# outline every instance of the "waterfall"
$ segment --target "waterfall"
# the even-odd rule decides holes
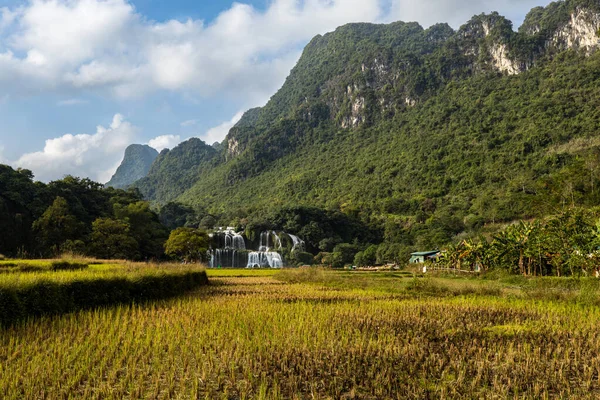
[[[291,239],[293,243],[293,248],[292,246],[291,252],[295,252],[296,250],[303,251],[304,251],[305,242],[298,237],[292,234],[288,234]]]
[[[221,228],[210,234],[212,244],[208,254],[210,268],[283,268],[284,262],[282,255],[286,250],[291,252],[300,251],[304,251],[305,243],[297,236],[283,232],[269,231],[261,232],[258,243],[254,242],[255,245],[258,244],[258,251],[251,250],[244,237],[241,232],[236,232],[234,228],[229,227],[225,228]]]
[[[260,236],[260,239],[259,252],[267,252],[270,250],[269,243],[270,233],[268,232],[262,232]]]
[[[223,233],[225,241],[225,248],[227,249],[242,250],[246,250],[245,241],[241,234],[235,232],[233,228],[228,227]]]
[[[275,231],[272,231],[271,234],[273,235],[274,239],[274,246],[277,250],[281,250],[282,248],[282,243],[280,238]]]
[[[210,250],[209,251],[210,260],[209,264],[211,268],[242,268],[247,265],[246,254],[246,247],[244,237],[239,233],[235,232],[234,228],[228,227],[227,229],[219,228],[219,231],[213,233],[212,236],[215,248]]]
[[[262,268],[267,267],[279,269],[283,267],[283,261],[280,254],[276,252],[251,252],[248,257],[248,261],[247,268]]]

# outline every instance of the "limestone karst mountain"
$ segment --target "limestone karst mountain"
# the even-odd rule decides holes
[[[597,188],[600,116],[600,53],[600,4],[589,0],[566,0],[533,9],[517,32],[510,21],[496,13],[476,16],[456,31],[444,23],[425,29],[416,23],[397,22],[388,25],[350,24],[312,40],[284,84],[264,107],[248,111],[220,145],[213,148],[196,139],[158,156],[147,176],[135,184],[148,199],[161,203],[176,200],[235,216],[281,207],[302,205],[341,210],[367,220],[413,227],[427,223],[438,235],[450,235],[471,225],[530,216],[571,201],[594,205],[600,198]]]
[[[146,145],[131,145],[126,149],[123,161],[111,179],[106,185],[108,187],[121,188],[125,188],[147,175],[152,164],[159,154],[158,151],[151,147]]]

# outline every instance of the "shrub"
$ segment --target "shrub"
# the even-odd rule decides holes
[[[87,269],[89,265],[82,263],[77,262],[61,261],[54,261],[51,265],[51,270],[54,271],[70,271]]]
[[[41,265],[30,264],[22,263],[17,263],[15,270],[14,268],[12,272],[39,272],[48,271],[48,268]]]

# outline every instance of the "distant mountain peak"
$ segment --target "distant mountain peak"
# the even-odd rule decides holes
[[[134,184],[146,197],[163,203],[190,188],[199,178],[205,172],[213,166],[212,162],[219,154],[217,149],[198,138],[190,138],[170,150],[163,150],[154,161],[144,177]]]
[[[125,188],[147,175],[152,164],[159,154],[157,150],[147,145],[133,144],[126,149],[123,161],[111,179],[106,185],[108,187],[121,188]]]

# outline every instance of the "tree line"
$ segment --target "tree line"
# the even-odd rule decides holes
[[[204,261],[211,241],[206,231],[218,226],[233,226],[239,231],[243,231],[250,242],[258,240],[261,231],[280,230],[298,235],[306,241],[306,251],[298,262],[342,267],[353,264],[362,266],[390,263],[405,264],[413,250],[422,250],[403,238],[402,229],[418,231],[418,227],[431,231],[433,227],[454,236],[444,243],[455,243],[446,247],[440,263],[448,268],[478,270],[502,269],[527,276],[571,276],[592,275],[600,270],[600,209],[567,205],[561,211],[550,217],[525,220],[501,228],[495,225],[488,229],[484,224],[466,228],[466,217],[461,220],[450,214],[443,218],[430,217],[422,222],[413,221],[408,225],[392,226],[365,223],[360,214],[302,206],[277,208],[268,212],[248,211],[236,216],[232,214],[212,215],[205,208],[169,203],[156,210],[135,189],[125,190],[106,188],[95,182],[70,176],[46,184],[34,181],[31,171],[0,165],[0,254],[13,257],[33,258],[52,257],[68,252],[104,259],[154,260],[172,258],[190,261]],[[426,201],[421,206],[426,212],[435,208]]]
[[[160,259],[165,257],[165,243],[169,237],[170,230],[160,221],[159,216],[143,198],[137,190],[121,190],[105,187],[99,183],[70,176],[46,184],[34,181],[32,172],[24,169],[15,170],[8,166],[0,165],[0,253],[6,256],[28,258],[53,257],[67,252],[96,257],[102,259],[120,259],[139,260]]]

